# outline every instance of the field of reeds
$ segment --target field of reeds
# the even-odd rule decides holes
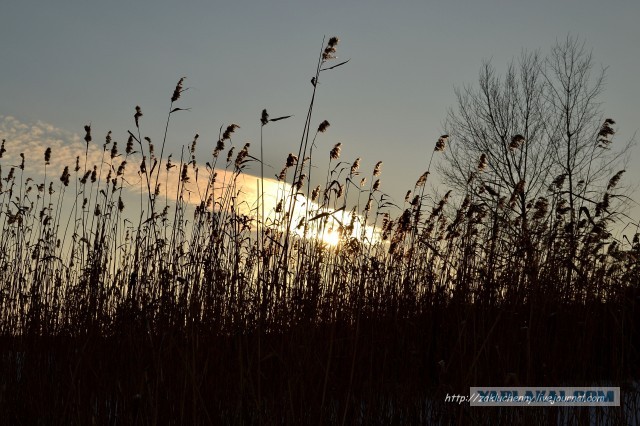
[[[323,47],[312,83],[313,95],[299,144],[283,163],[278,182],[264,177],[262,142],[234,144],[235,124],[224,125],[210,158],[199,160],[194,154],[198,137],[177,156],[144,137],[142,108],[136,107],[127,141],[95,141],[89,124],[85,128],[86,149],[61,170],[51,168],[52,149],[43,146],[38,176],[28,176],[24,153],[6,151],[3,140],[0,156],[23,159],[17,164],[0,162],[0,424],[428,424],[543,424],[629,424],[640,422],[640,401],[637,381],[640,376],[640,244],[637,226],[627,239],[618,240],[612,235],[623,217],[609,207],[623,173],[616,173],[597,194],[597,204],[571,207],[564,201],[562,177],[551,177],[546,195],[525,205],[524,213],[516,211],[524,192],[522,181],[490,203],[476,195],[487,160],[483,155],[463,192],[453,189],[440,198],[426,192],[432,168],[417,172],[404,200],[393,200],[384,192],[382,162],[369,171],[341,158],[340,145],[321,153],[313,142],[330,124],[313,117],[314,97],[322,74],[345,64],[331,62],[339,40],[331,37]],[[587,386],[595,384],[622,386],[622,406],[613,408],[474,408],[445,402],[445,394],[468,394],[469,386]],[[180,109],[185,79],[180,79],[171,97],[167,126]],[[249,166],[263,175],[249,181],[257,196],[246,200],[240,182]],[[433,138],[431,160],[435,163],[450,141],[446,135]],[[264,128],[288,117],[270,117],[266,109],[255,121]],[[329,165],[320,179],[316,164]]]

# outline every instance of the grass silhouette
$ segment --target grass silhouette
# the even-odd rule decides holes
[[[613,175],[596,206],[581,213],[577,263],[566,262],[571,247],[564,233],[568,213],[559,178],[549,182],[550,193],[528,206],[526,235],[513,223],[522,218],[503,196],[492,204],[450,190],[435,203],[424,193],[432,162],[399,206],[381,189],[382,162],[369,174],[360,169],[360,161],[340,162],[340,143],[331,150],[324,186],[311,186],[315,139],[330,126],[327,120],[313,126],[313,108],[322,73],[346,64],[331,65],[339,40],[331,37],[320,52],[313,82],[313,94],[297,154],[290,154],[279,177],[274,208],[265,205],[264,171],[255,204],[242,199],[239,181],[249,166],[263,161],[251,154],[251,145],[233,145],[237,124],[226,126],[204,168],[194,158],[198,136],[183,150],[179,163],[165,154],[166,133],[158,156],[142,129],[142,109],[136,106],[135,126],[122,152],[108,134],[97,163],[90,153],[91,125],[85,126],[86,150],[60,172],[51,170],[52,149],[44,149],[44,176],[40,182],[27,177],[24,165],[1,164],[0,258],[1,422],[5,424],[63,424],[397,423],[518,421],[524,423],[601,421],[638,422],[639,401],[633,380],[639,378],[640,244],[638,232],[630,241],[615,241],[610,234],[617,215],[608,206],[623,173]],[[615,409],[476,409],[444,403],[446,393],[467,394],[469,386],[584,386],[596,383],[623,385],[623,407]],[[167,129],[184,89],[180,78],[171,98]],[[124,191],[140,194],[139,210],[124,205]],[[447,135],[436,138],[432,161],[446,148]],[[260,118],[262,126],[288,117],[270,119],[266,109]],[[478,162],[478,174],[491,165],[483,155]],[[518,197],[523,182],[506,196]],[[127,216],[128,207],[141,216]],[[572,273],[573,281],[559,278]]]

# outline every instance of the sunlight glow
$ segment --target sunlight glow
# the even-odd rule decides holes
[[[321,235],[320,239],[321,238],[323,242],[330,246],[334,247],[338,245],[340,241],[340,236],[338,232],[332,231],[328,231]]]

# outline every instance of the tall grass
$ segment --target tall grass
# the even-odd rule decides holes
[[[276,209],[265,212],[264,171],[256,204],[241,200],[239,179],[258,158],[251,154],[251,145],[233,145],[237,124],[224,125],[212,155],[201,168],[194,155],[198,136],[182,151],[179,162],[165,156],[166,132],[158,157],[150,139],[144,137],[142,111],[138,106],[125,151],[107,134],[99,161],[94,165],[88,151],[94,143],[90,125],[85,126],[86,150],[61,171],[51,169],[52,152],[44,147],[41,181],[26,177],[23,153],[21,165],[1,164],[0,217],[0,335],[3,342],[0,410],[4,424],[66,423],[145,424],[165,423],[406,423],[481,419],[478,410],[444,404],[444,393],[468,393],[468,387],[510,384],[553,386],[611,382],[625,386],[624,408],[608,411],[486,411],[487,419],[507,418],[529,422],[591,418],[638,422],[638,393],[630,387],[638,376],[640,249],[639,232],[621,242],[611,236],[618,215],[609,207],[622,173],[616,174],[600,192],[599,204],[571,213],[562,195],[560,177],[550,182],[547,196],[528,203],[526,228],[518,225],[522,218],[507,198],[518,197],[518,185],[511,194],[496,194],[491,204],[474,197],[482,181],[470,177],[467,194],[448,193],[432,203],[424,191],[429,170],[447,141],[446,135],[437,140],[429,165],[400,206],[382,191],[380,162],[369,172],[362,171],[359,160],[341,163],[339,144],[329,154],[326,176],[311,181],[312,161],[322,164],[314,142],[330,126],[327,120],[314,127],[313,107],[321,73],[329,70],[339,40],[331,38],[320,53],[313,82],[313,92],[297,155],[291,154],[282,169]],[[567,218],[580,217],[577,262],[568,262]],[[181,78],[171,96],[167,129],[184,88]],[[140,206],[124,206],[125,193],[140,194]],[[260,118],[262,126],[282,118],[270,120],[265,110]],[[325,238],[331,231],[339,235],[334,246]],[[481,158],[476,173],[488,166]]]

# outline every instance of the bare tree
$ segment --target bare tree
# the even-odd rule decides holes
[[[632,141],[615,150],[612,141],[615,130],[615,120],[604,117],[599,97],[604,89],[606,68],[596,70],[591,53],[578,38],[570,36],[554,45],[546,57],[541,57],[538,52],[525,52],[509,64],[504,76],[500,76],[490,62],[482,63],[477,86],[466,86],[456,90],[457,104],[448,114],[446,127],[451,139],[450,148],[440,169],[445,181],[471,197],[474,203],[493,207],[496,227],[499,213],[521,250],[526,265],[535,259],[530,226],[534,221],[541,233],[549,225],[555,226],[554,231],[546,235],[546,241],[561,240],[565,249],[556,251],[566,265],[565,283],[571,287],[580,247],[588,244],[592,235],[598,235],[602,239],[608,238],[606,228],[615,215],[611,206],[618,196],[613,191],[623,171],[616,168],[630,148]]]
[[[571,284],[574,267],[573,263],[582,237],[595,231],[606,229],[606,222],[612,219],[610,205],[613,201],[611,191],[619,180],[622,172],[615,169],[631,146],[632,140],[618,149],[612,149],[615,121],[604,117],[599,97],[604,89],[606,68],[595,71],[592,53],[585,48],[585,43],[577,38],[569,36],[563,41],[555,43],[546,59],[542,74],[545,79],[545,107],[550,113],[546,128],[546,137],[551,150],[556,176],[551,185],[561,204],[568,204],[568,218],[563,237],[569,241],[567,283]]]
[[[449,111],[446,126],[452,142],[440,170],[447,182],[486,203],[510,201],[510,205],[520,218],[520,225],[526,227],[527,199],[538,196],[545,188],[545,182],[552,165],[546,127],[549,115],[545,105],[546,81],[542,73],[544,62],[537,52],[530,53],[524,52],[517,60],[510,63],[504,76],[500,76],[490,62],[485,62],[482,66],[477,87],[465,86],[461,89],[456,89],[457,106]]]

